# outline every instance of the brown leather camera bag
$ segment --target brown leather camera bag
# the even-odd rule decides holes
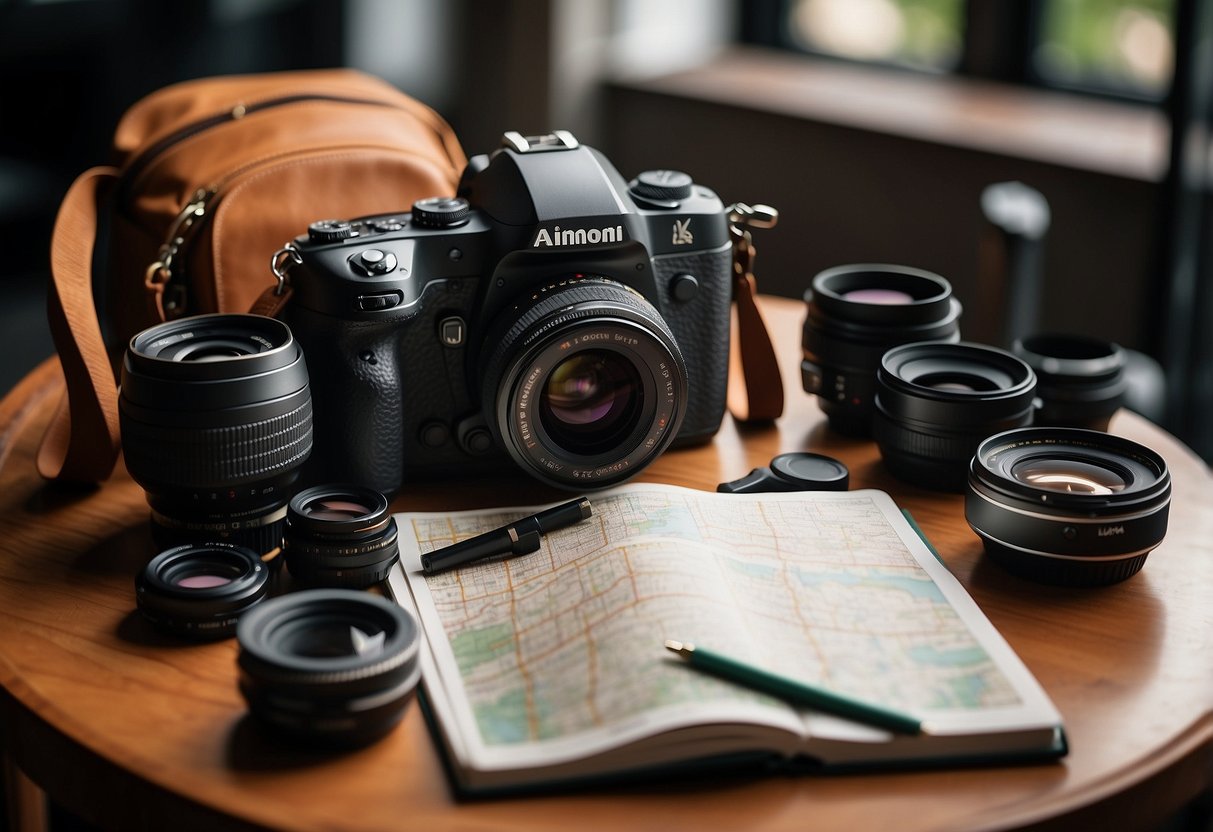
[[[58,214],[52,238],[49,319],[69,391],[46,435],[38,457],[39,471],[47,478],[93,483],[108,478],[120,450],[115,365],[132,334],[169,318],[212,312],[245,312],[273,281],[269,261],[279,246],[319,218],[357,216],[401,210],[417,198],[453,193],[466,160],[452,129],[435,112],[382,81],[355,71],[342,69],[200,79],[175,85],[149,95],[125,112],[113,139],[114,164],[85,171],[69,189]],[[108,249],[107,263],[94,278],[94,247]]]

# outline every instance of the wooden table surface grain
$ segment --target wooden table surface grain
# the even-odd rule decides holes
[[[1010,576],[983,557],[981,545],[964,520],[962,497],[907,487],[884,471],[873,443],[836,437],[799,379],[800,302],[762,299],[779,353],[788,405],[775,426],[739,429],[729,418],[707,446],[668,452],[638,478],[707,489],[745,473],[783,451],[814,450],[837,456],[850,466],[852,487],[881,487],[912,513],[948,565],[1043,685],[1064,716],[1071,753],[1058,763],[839,776],[715,777],[501,800],[456,802],[420,710],[412,705],[400,727],[376,745],[346,754],[323,754],[266,739],[249,720],[236,687],[236,642],[189,644],[152,631],[135,613],[133,577],[152,554],[144,495],[121,467],[103,488],[81,491],[45,485],[33,468],[38,441],[62,389],[56,363],[44,364],[0,402],[0,744],[19,768],[71,810],[105,828],[350,830],[805,829],[978,830],[1034,825],[1045,828],[1148,828],[1211,783],[1213,766],[1213,478],[1203,462],[1166,433],[1131,413],[1118,413],[1110,430],[1153,447],[1168,460],[1175,483],[1168,536],[1135,578],[1105,589],[1071,589],[1040,586]],[[395,510],[436,510],[549,501],[562,496],[519,475],[489,481],[415,485],[396,497]]]

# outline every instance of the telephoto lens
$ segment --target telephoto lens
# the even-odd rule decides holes
[[[253,716],[270,729],[298,741],[333,747],[363,746],[385,735],[399,722],[420,678],[420,628],[411,614],[386,599],[356,590],[314,589],[282,596],[264,603],[241,619],[237,629],[239,686]]]
[[[877,264],[860,264],[835,267],[817,274],[805,296],[808,308],[803,330],[802,384],[807,393],[818,395],[832,429],[845,435],[866,436],[871,434],[877,371],[885,351],[904,343],[923,341],[958,341],[961,309],[947,280],[930,272],[901,266]]]
[[[270,560],[279,551],[290,490],[313,446],[311,398],[304,356],[286,325],[269,317],[240,314],[216,314],[176,320],[145,330],[133,337],[123,363],[119,407],[123,450],[128,471],[146,492],[152,515],[154,537],[161,546],[216,540],[246,545]]]
[[[391,567],[399,558],[397,525],[390,513],[386,496],[372,489],[350,485],[322,485],[302,490],[289,502],[284,543],[284,555],[292,578],[307,586],[365,588],[385,580]]]
[[[1035,335],[1015,342],[1011,350],[1034,369],[1038,382],[1037,394],[1041,404],[1034,420],[1035,425],[1106,430],[1111,417],[1123,403],[1127,385],[1125,375],[1126,358],[1124,352],[1117,344],[1097,339],[1071,335]]]
[[[916,485],[937,490],[964,491],[969,462],[980,441],[991,435],[1032,422],[1036,381],[1031,367],[1009,353],[992,347],[963,343],[911,343],[892,349],[883,357],[877,377],[876,412],[874,432],[885,466],[898,478]]]
[[[161,552],[147,564],[136,579],[136,598],[139,611],[154,625],[173,634],[200,639],[224,638],[234,634],[239,617],[267,595],[269,570],[256,553],[246,547],[222,543],[200,545],[183,545]]]
[[[1000,433],[983,441],[971,462],[965,504],[966,520],[984,543],[986,554],[1013,574],[1043,583],[1073,586],[1098,586],[1119,582],[1137,573],[1166,533],[1172,487],[1167,465],[1159,454],[1133,441],[1096,431],[1062,428],[1027,428]]]

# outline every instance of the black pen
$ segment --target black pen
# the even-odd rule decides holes
[[[422,555],[421,560],[423,572],[430,574],[494,556],[509,554],[517,555],[530,553],[539,549],[541,535],[570,526],[590,517],[592,512],[588,498],[580,497],[569,502],[521,519],[502,527]]]

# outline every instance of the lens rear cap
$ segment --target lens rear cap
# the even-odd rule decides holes
[[[843,463],[829,456],[806,452],[794,452],[776,456],[768,468],[756,468],[743,478],[718,485],[716,491],[724,493],[749,493],[805,491],[846,491],[849,486],[849,471]]]

